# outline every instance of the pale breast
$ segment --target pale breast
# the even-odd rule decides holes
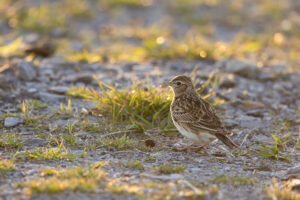
[[[217,138],[213,135],[208,133],[209,132],[203,131],[196,134],[185,129],[180,126],[174,121],[173,120],[174,124],[180,133],[185,137],[199,144],[199,145],[203,145],[211,142],[215,140]]]

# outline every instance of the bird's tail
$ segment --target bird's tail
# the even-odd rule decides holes
[[[232,141],[228,136],[222,133],[218,133],[220,134],[216,134],[216,137],[220,140],[228,147],[231,149],[236,148],[240,149],[240,146],[239,146]]]

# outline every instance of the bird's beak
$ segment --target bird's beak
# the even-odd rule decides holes
[[[170,82],[163,82],[162,85],[164,87],[170,86]]]

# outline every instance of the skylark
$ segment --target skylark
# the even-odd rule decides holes
[[[223,123],[217,115],[215,110],[212,105],[200,97],[196,91],[193,85],[190,77],[184,75],[180,75],[173,78],[168,84],[172,88],[175,95],[171,104],[171,114],[173,122],[176,127],[181,134],[201,146],[196,149],[198,150],[203,149],[206,145],[217,139],[221,140],[225,145],[231,149],[235,147],[235,148],[239,148],[238,144],[237,146],[228,136],[232,134],[225,128]],[[188,145],[184,150],[188,149],[192,145]]]

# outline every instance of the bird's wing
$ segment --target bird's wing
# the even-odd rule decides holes
[[[188,108],[181,107],[181,112],[173,112],[173,118],[179,123],[186,123],[190,128],[196,132],[200,130],[204,130],[212,133],[227,132],[224,128],[223,124],[219,117],[217,116],[214,108],[206,101],[200,98],[198,99],[199,98],[195,99],[191,99],[189,102],[191,106],[192,107]],[[193,109],[193,108],[197,108],[198,109]]]

